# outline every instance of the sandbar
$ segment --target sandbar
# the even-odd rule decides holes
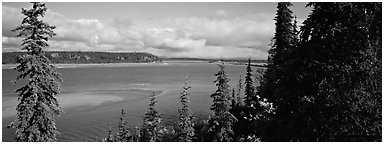
[[[68,92],[60,93],[57,98],[63,110],[68,109],[79,107],[92,107],[99,106],[107,104],[111,104],[119,102],[124,102],[124,101],[141,99],[148,98],[153,91],[151,90],[141,90],[136,89],[132,90],[101,90],[95,91],[73,92]],[[10,117],[16,115],[16,107],[18,102],[16,97],[3,97],[2,108],[2,117]],[[156,94],[161,93],[157,91]]]

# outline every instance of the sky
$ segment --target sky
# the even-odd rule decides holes
[[[269,46],[274,33],[275,19],[277,2],[213,2],[209,3],[201,2],[197,3],[155,2],[145,2],[141,3],[135,2],[46,2],[48,10],[42,20],[57,27],[53,30],[57,35],[49,39],[49,47],[44,50],[51,51],[96,51],[119,52],[149,52],[158,56],[169,57],[212,58],[240,58],[267,59]],[[9,31],[20,24],[24,16],[20,13],[22,8],[31,8],[31,3],[15,2],[2,2],[2,51],[6,52],[15,51],[20,51],[22,38],[16,38],[17,33]],[[311,9],[305,7],[306,3],[293,3],[291,9],[298,19],[299,24],[305,20]]]

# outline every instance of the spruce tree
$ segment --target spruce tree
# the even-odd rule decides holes
[[[143,125],[142,130],[141,141],[154,142],[158,141],[159,137],[158,134],[159,128],[160,130],[159,125],[161,121],[161,118],[158,112],[155,108],[157,101],[155,97],[155,93],[154,91],[150,98],[149,110],[145,113],[145,116]]]
[[[300,39],[297,44],[292,46],[288,54],[280,56],[286,63],[280,66],[281,74],[277,71],[270,71],[272,66],[268,67],[269,81],[263,82],[269,84],[269,93],[262,91],[263,96],[273,98],[276,109],[276,115],[267,128],[264,140],[283,141],[381,141],[381,34],[381,3],[309,3],[313,8],[312,12],[304,22],[300,34]],[[274,74],[277,81],[271,81]]]
[[[292,46],[297,46],[299,41],[299,36],[298,38],[299,34],[299,33],[297,21],[297,17],[295,14],[293,22],[293,35]]]
[[[234,87],[232,90],[231,97],[231,107],[232,109],[238,105],[237,100],[238,100],[237,96],[235,92],[235,91]]]
[[[382,102],[381,91],[381,47],[382,35],[381,26],[382,8],[381,3],[311,3],[307,5],[313,7],[312,13],[304,23],[302,30],[300,49],[301,65],[297,73],[304,90],[297,98],[299,108],[296,110],[297,116],[304,120],[305,125],[295,125],[302,127],[292,137],[299,139],[311,141],[319,140],[324,141],[381,141],[382,132],[381,131],[382,124],[381,115]]]
[[[49,37],[53,37],[55,34],[52,30],[56,28],[38,19],[44,16],[47,9],[44,3],[34,2],[31,9],[22,9],[21,13],[25,15],[21,25],[11,31],[18,31],[19,33],[16,37],[25,37],[22,42],[22,50],[26,51],[27,53],[18,58],[16,70],[21,73],[17,77],[15,82],[21,79],[27,79],[27,84],[15,91],[18,93],[20,103],[16,106],[17,114],[17,118],[14,122],[10,124],[10,127],[16,128],[16,141],[28,141],[32,142],[49,141],[56,141],[56,137],[59,133],[56,127],[55,118],[62,112],[57,99],[56,96],[60,91],[59,87],[61,79],[54,66],[50,64],[50,60],[44,54],[43,48],[49,46],[47,42]]]
[[[272,115],[265,113],[262,115],[268,120],[263,129],[261,136],[263,140],[267,141],[271,140],[276,141],[280,141],[290,136],[281,135],[281,133],[293,134],[292,130],[290,126],[300,122],[291,120],[295,116],[291,113],[295,110],[297,105],[295,95],[296,93],[300,93],[302,89],[297,88],[299,85],[296,77],[297,66],[300,62],[297,58],[297,31],[295,21],[292,22],[293,17],[290,8],[292,4],[288,2],[278,2],[277,11],[275,19],[275,33],[272,42],[272,46],[269,51],[268,64],[262,80],[258,89],[257,95],[259,95],[261,99],[265,99],[269,102],[272,102],[276,107],[276,113]],[[301,127],[294,127],[299,129]]]
[[[209,127],[208,131],[209,135],[210,136],[212,141],[221,141],[219,142],[228,141],[226,142],[231,141],[234,134],[233,132],[232,125],[233,121],[234,122],[238,120],[229,112],[230,108],[230,103],[231,98],[230,95],[229,84],[228,86],[229,79],[224,70],[224,67],[222,63],[221,63],[217,65],[221,68],[220,69],[217,74],[214,75],[218,78],[214,81],[216,83],[217,89],[211,96],[213,99],[213,103],[211,107],[212,113],[208,122]]]
[[[118,127],[118,133],[116,135],[116,139],[114,140],[121,142],[126,142],[130,141],[131,137],[130,136],[129,131],[127,127],[127,121],[125,119],[125,113],[123,108],[121,111],[121,114],[119,118]]]
[[[244,86],[242,80],[243,82],[242,77],[240,74],[239,79],[237,86],[237,91],[236,95],[237,101],[236,99],[238,106],[242,106],[244,105],[243,102],[242,94],[243,86]]]
[[[245,127],[248,127],[248,121],[244,118],[245,116],[244,112],[246,108],[244,106],[243,99],[241,96],[241,94],[243,90],[243,83],[242,76],[240,75],[237,87],[237,92],[236,94],[235,89],[232,89],[232,103],[231,107],[230,112],[231,113],[236,117],[237,121],[233,122],[233,125],[234,137],[233,141],[243,141],[244,138],[246,134],[245,129]]]
[[[108,132],[107,137],[102,139],[103,142],[114,142],[115,140],[114,136],[112,135],[112,131],[110,127],[109,128]]]
[[[292,21],[293,16],[292,15],[292,11],[288,8],[292,6],[292,4],[288,2],[279,2],[277,8],[277,13],[275,19],[276,23],[275,24],[275,33],[272,42],[272,46],[269,52],[268,62],[267,69],[263,77],[263,80],[259,89],[258,94],[260,96],[268,99],[275,103],[280,99],[281,95],[277,89],[282,88],[280,87],[282,79],[286,78],[287,66],[290,62],[290,60],[293,55],[292,50],[294,46],[295,36],[295,27]]]
[[[112,133],[111,127],[110,127],[106,138],[103,139],[104,142],[138,142],[138,141],[140,137],[140,129],[136,127],[128,127],[128,122],[126,121],[125,114],[126,114],[122,108],[118,123],[117,124],[118,131],[115,136]]]
[[[288,8],[292,6],[293,5],[289,2],[279,2],[277,8],[277,14],[275,18],[276,23],[275,24],[275,34],[273,38],[273,44],[271,50],[270,48],[269,63],[278,68],[284,65],[285,58],[286,54],[286,51],[291,48],[293,40],[295,34],[293,29],[294,27],[292,21],[293,17],[292,15],[292,11]]]
[[[246,85],[245,86],[244,108],[243,106],[240,117],[236,114],[239,120],[238,124],[236,124],[236,126],[240,126],[240,128],[236,128],[240,135],[239,136],[242,140],[243,141],[249,141],[248,137],[255,137],[256,132],[259,131],[258,126],[258,124],[260,120],[260,116],[264,109],[263,108],[260,104],[260,101],[258,96],[256,95],[255,90],[255,86],[253,80],[253,76],[251,66],[251,61],[252,60],[248,59],[248,63],[246,69],[246,73],[244,85]]]
[[[258,99],[255,94],[255,87],[253,81],[253,76],[252,72],[251,63],[250,59],[248,59],[248,64],[246,68],[246,72],[245,81],[244,86],[245,84],[245,94],[244,101],[246,106],[249,107],[254,107],[254,108],[258,107]]]
[[[180,97],[180,101],[182,104],[182,108],[178,110],[179,112],[179,118],[178,129],[180,130],[179,134],[179,141],[186,142],[191,142],[193,139],[195,135],[194,125],[193,120],[194,117],[193,116],[190,112],[189,104],[189,100],[188,96],[191,94],[187,91],[192,87],[188,86],[188,85],[187,79],[188,81],[188,76],[185,81],[185,84],[183,88],[184,89]]]

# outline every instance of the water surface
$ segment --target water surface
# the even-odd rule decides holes
[[[70,67],[57,69],[62,75],[64,81],[60,84],[62,92],[57,96],[60,101],[65,112],[61,116],[57,118],[57,128],[62,133],[58,137],[58,141],[99,141],[106,136],[109,128],[114,129],[115,124],[118,120],[121,108],[126,111],[126,115],[130,125],[134,125],[141,126],[144,114],[147,110],[149,101],[148,97],[154,92],[156,92],[158,101],[157,108],[163,119],[163,125],[169,125],[177,120],[177,110],[180,106],[179,97],[187,74],[189,77],[188,82],[191,87],[190,93],[191,109],[196,117],[203,119],[207,119],[210,112],[210,106],[212,102],[210,95],[216,88],[214,84],[215,77],[214,75],[218,70],[217,64],[199,63],[175,63],[163,64],[159,63],[157,64],[110,65],[106,66]],[[15,130],[5,128],[15,118],[14,113],[14,108],[17,103],[17,96],[13,91],[22,85],[22,82],[15,84],[10,84],[17,74],[13,69],[3,69],[2,81],[3,127],[3,141],[13,141]],[[244,76],[245,70],[245,66],[226,65],[225,69],[231,80],[229,84],[233,89],[236,85],[240,74]]]

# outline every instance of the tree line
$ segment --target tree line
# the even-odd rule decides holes
[[[230,88],[228,84],[230,80],[226,73],[223,62],[218,64],[219,70],[216,74],[215,84],[217,88],[210,96],[212,98],[211,113],[208,120],[197,122],[189,108],[189,87],[187,77],[179,98],[182,106],[179,110],[179,119],[174,126],[167,127],[161,125],[162,120],[156,108],[157,101],[154,93],[150,98],[149,108],[146,113],[141,127],[128,126],[129,120],[125,119],[125,113],[123,109],[117,124],[118,130],[115,134],[110,130],[103,141],[113,142],[118,141],[215,141],[219,142],[232,141],[381,141],[382,122],[381,117],[382,100],[381,95],[381,3],[308,3],[313,9],[299,30],[297,21],[290,9],[292,4],[288,2],[280,2],[277,7],[275,34],[273,38],[266,69],[256,69],[257,75],[253,72],[250,59],[245,69],[244,82],[241,76],[236,88]],[[55,96],[59,93],[59,75],[43,52],[41,47],[46,47],[48,38],[54,36],[53,27],[37,19],[38,16],[43,16],[46,10],[44,3],[33,3],[33,8],[29,10],[21,10],[26,16],[21,25],[14,30],[20,32],[19,36],[27,36],[23,41],[23,48],[27,53],[19,58],[16,70],[22,73],[16,79],[30,78],[28,84],[18,90],[20,103],[17,107],[17,119],[10,126],[16,128],[17,141],[56,141],[56,137],[59,133],[55,126],[54,118],[61,113],[59,104]]]
[[[214,59],[192,58],[173,58],[161,57],[154,55],[150,53],[142,52],[103,52],[81,51],[44,51],[45,55],[50,59],[52,63],[69,64],[73,64],[96,63],[145,63],[152,62],[175,61],[201,61],[213,63],[221,60],[219,59]],[[23,52],[2,52],[2,64],[16,64],[18,58],[27,53]],[[224,59],[222,61],[234,64],[243,65],[247,64],[247,60],[243,59]],[[267,60],[252,60],[252,63],[267,63]]]
[[[48,51],[44,52],[45,56],[53,63],[68,64],[73,64],[96,63],[142,63],[157,62],[161,62],[162,59],[152,54],[143,52],[123,52],[119,53],[105,52],[96,52],[66,51]],[[17,63],[17,59],[21,56],[27,54],[24,52],[3,52],[2,55],[3,56],[2,61],[3,64],[13,64]]]

